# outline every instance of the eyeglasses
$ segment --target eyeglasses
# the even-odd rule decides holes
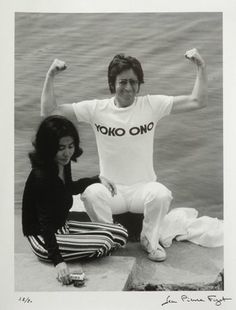
[[[138,85],[139,84],[138,80],[128,79],[123,79],[119,81],[118,82],[121,87],[126,87],[126,86],[129,82],[131,86],[134,87]]]

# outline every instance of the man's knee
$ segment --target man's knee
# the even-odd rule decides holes
[[[164,202],[170,203],[173,198],[172,195],[172,193],[167,187],[160,183],[156,182],[152,182],[147,185],[145,192],[145,196],[146,200],[150,201],[154,200],[158,202]]]
[[[94,183],[86,188],[85,190],[81,195],[81,200],[83,201],[88,200],[92,200],[100,198],[108,195],[108,191],[106,187],[102,184],[98,183]]]

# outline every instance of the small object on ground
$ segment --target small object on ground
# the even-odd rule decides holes
[[[72,282],[75,287],[80,287],[84,285],[85,283],[85,274],[83,273],[78,273],[74,272],[70,274],[70,278]]]
[[[73,281],[74,288],[75,287],[79,287],[84,286],[85,282],[83,279],[83,281],[79,280],[75,280],[77,281]]]

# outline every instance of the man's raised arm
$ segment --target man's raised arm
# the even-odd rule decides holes
[[[56,99],[54,92],[54,80],[55,76],[66,69],[66,65],[65,62],[57,59],[55,59],[47,72],[42,92],[41,99],[41,116],[45,117],[51,115],[63,115],[68,118],[73,120],[75,116],[74,113],[73,109],[71,104],[64,104],[58,105]]]
[[[185,57],[191,61],[195,65],[197,70],[195,83],[191,95],[176,96],[174,97],[173,106],[171,113],[177,113],[190,111],[203,108],[207,105],[208,101],[208,91],[207,80],[206,67],[205,63],[203,59],[200,55],[197,49],[193,49],[186,52]]]

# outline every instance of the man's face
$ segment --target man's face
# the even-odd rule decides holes
[[[120,107],[127,107],[131,105],[134,101],[135,97],[139,90],[139,84],[138,79],[136,75],[132,69],[131,69],[124,71],[118,75],[117,74],[115,85],[116,92],[115,97],[117,106]]]

